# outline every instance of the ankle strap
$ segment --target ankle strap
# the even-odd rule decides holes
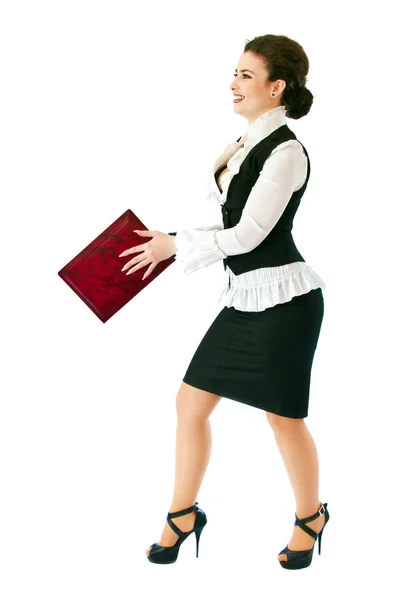
[[[296,521],[304,523],[310,522],[310,521],[314,520],[326,512],[327,503],[323,504],[321,504],[321,505],[317,512],[313,515],[312,516],[300,519],[298,518],[296,513],[295,512]]]
[[[168,512],[167,519],[168,517],[173,518],[181,516],[188,514],[194,510],[196,510],[196,505],[198,505],[198,502],[195,502],[191,507],[179,511],[173,512]]]
[[[304,524],[314,520],[326,512],[327,503],[323,503],[320,507],[316,513],[312,516],[300,519],[298,518],[295,512],[295,521],[294,525],[299,527],[308,534],[316,540],[318,538],[318,534],[313,530]]]
[[[173,522],[171,518],[182,516],[188,514],[194,510],[197,512],[198,510],[196,506],[199,502],[194,502],[196,503],[189,508],[174,512],[168,512],[167,521],[172,530],[181,538],[185,539],[188,535],[188,532],[184,532],[177,527]],[[196,518],[197,520],[197,515]]]

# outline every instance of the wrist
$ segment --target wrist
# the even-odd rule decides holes
[[[174,257],[177,251],[177,250],[174,237],[175,237],[176,233],[177,232],[168,233],[168,234],[171,238],[171,250],[173,253],[173,255]]]

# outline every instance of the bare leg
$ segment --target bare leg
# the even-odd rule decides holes
[[[176,400],[177,418],[176,441],[175,479],[172,502],[167,512],[173,512],[188,508],[195,503],[199,491],[210,459],[212,443],[211,428],[209,417],[221,398],[220,396],[195,388],[182,381]],[[178,539],[178,535],[174,532],[166,521],[161,537],[158,543],[163,546],[173,546]],[[182,531],[188,531],[193,528],[195,519],[195,511],[186,515],[171,519]],[[150,548],[148,548],[145,555],[149,555]]]
[[[280,416],[267,412],[267,417],[273,431],[278,447],[283,459],[294,492],[296,504],[296,513],[299,518],[305,518],[316,513],[321,504],[319,500],[319,468],[317,450],[313,439],[303,419],[294,419]],[[313,545],[314,539],[296,525],[288,546],[292,550],[303,550],[310,549]],[[325,513],[306,525],[318,533],[322,528],[325,522]],[[283,554],[278,557],[279,560],[287,560],[287,554]]]

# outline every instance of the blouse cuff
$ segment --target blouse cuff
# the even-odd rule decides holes
[[[175,256],[175,260],[181,264],[186,275],[187,275],[203,267],[207,267],[228,256],[219,247],[216,240],[216,232],[223,228],[219,225],[215,225],[210,227],[190,229],[181,229],[176,232],[175,243],[177,250]]]

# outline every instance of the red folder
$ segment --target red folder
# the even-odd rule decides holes
[[[109,319],[175,261],[174,256],[160,262],[148,276],[142,281],[143,276],[151,263],[126,276],[126,271],[121,271],[121,267],[138,254],[131,254],[119,257],[123,251],[151,240],[152,238],[138,235],[132,230],[149,230],[129,208],[104,231],[57,273],[104,324]]]

